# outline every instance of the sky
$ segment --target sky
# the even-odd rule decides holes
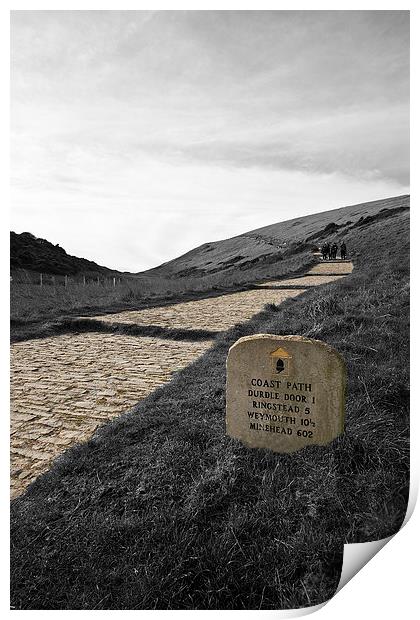
[[[13,11],[11,21],[11,229],[17,232],[27,231],[64,247],[66,251],[112,268],[135,272],[161,264],[203,243],[229,237],[279,221],[360,202],[409,193],[409,11]]]

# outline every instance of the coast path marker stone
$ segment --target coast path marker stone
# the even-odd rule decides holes
[[[326,343],[297,335],[281,336],[262,334],[240,338],[229,350],[227,362],[226,413],[226,429],[229,436],[239,439],[248,447],[263,448],[282,453],[294,452],[308,445],[326,445],[343,432],[344,428],[346,377],[345,362],[338,352]]]

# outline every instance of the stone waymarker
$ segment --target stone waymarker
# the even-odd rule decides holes
[[[324,342],[299,336],[279,336],[263,334],[241,338],[230,348],[227,361],[226,423],[227,434],[240,440],[249,447],[266,448],[276,452],[293,452],[307,445],[326,445],[343,432],[344,424],[346,373],[345,364],[338,352]]]

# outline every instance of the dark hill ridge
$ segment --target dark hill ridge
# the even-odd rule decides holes
[[[86,259],[80,258],[70,255],[62,248],[58,245],[55,245],[44,239],[36,237],[30,233],[26,232],[19,234],[12,232],[10,234],[10,264],[11,270],[18,269],[23,269],[38,272],[61,275],[74,275],[78,273],[86,273],[105,274],[118,273],[114,270],[111,270]]]
[[[409,208],[410,196],[405,195],[353,205],[293,219],[256,229],[229,239],[204,244],[175,259],[174,259],[144,273],[166,277],[194,276],[198,277],[230,269],[246,269],[256,263],[275,261],[292,254],[307,250],[329,238],[344,238],[351,229],[383,218],[395,215],[401,211]]]
[[[393,216],[400,212],[409,208],[410,196],[405,195],[349,206],[297,218],[274,224],[250,231],[229,239],[203,244],[181,256],[152,269],[134,274],[125,273],[125,275],[143,275],[167,278],[199,278],[222,272],[227,276],[235,272],[246,271],[255,267],[264,267],[301,252],[308,253],[311,248],[327,240],[345,239],[347,234],[355,228],[364,226],[377,220]],[[70,255],[62,248],[27,232],[19,234],[10,232],[11,270],[22,269],[49,274],[66,275],[74,275],[79,273],[101,275],[121,274],[121,272],[99,265],[92,261]]]

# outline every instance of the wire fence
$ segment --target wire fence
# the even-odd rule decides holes
[[[65,287],[78,286],[91,286],[114,287],[120,286],[134,280],[131,278],[116,276],[107,276],[79,274],[76,275],[41,273],[21,269],[12,272],[10,279],[11,286],[23,284],[42,287],[47,286],[60,286]]]

